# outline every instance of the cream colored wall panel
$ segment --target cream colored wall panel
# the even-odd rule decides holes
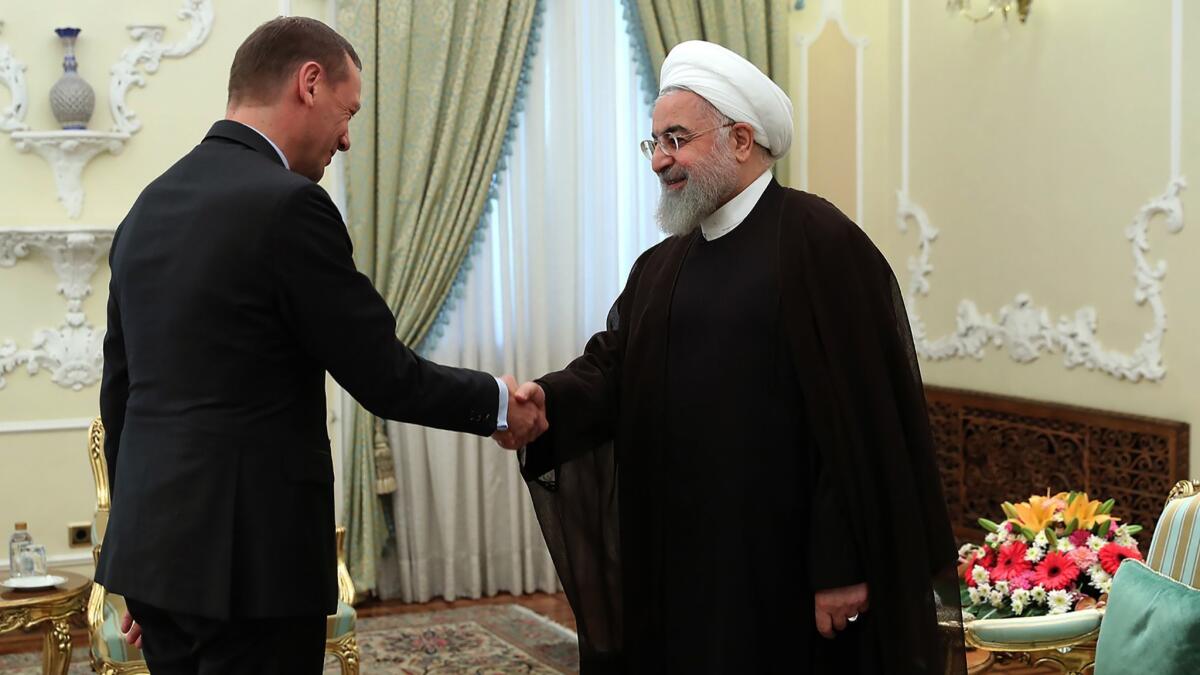
[[[1170,158],[1171,80],[1170,44],[1157,39],[1172,22],[1165,2],[1155,12],[1102,3],[1081,7],[1081,20],[1006,32],[994,23],[975,26],[950,20],[924,3],[911,3],[910,110],[911,176],[909,193],[942,233],[934,246],[933,291],[919,312],[926,320],[930,337],[953,331],[959,300],[945,290],[967,294],[984,313],[1016,300],[1017,293],[1027,293],[1034,306],[1048,307],[1050,324],[1075,307],[1092,306],[1099,312],[1104,346],[1133,351],[1142,333],[1155,324],[1102,300],[1132,296],[1132,284],[1110,271],[1132,267],[1131,249],[1123,231],[1147,200],[1163,191],[1172,178]],[[1099,39],[1106,21],[1121,25],[1142,19],[1126,53]],[[1040,288],[1033,282],[1048,269],[1059,272]],[[1141,370],[1116,372],[1159,377],[1152,363]],[[1089,255],[1064,257],[1087,241]],[[1123,84],[1121,95],[1111,95],[1111,81]]]
[[[902,285],[909,283],[908,260],[919,253],[916,222],[904,233],[896,226],[897,190],[903,188],[940,234],[933,244],[930,296],[918,300],[919,313],[934,338],[953,329],[959,301],[966,298],[993,315],[1022,291],[1047,310],[1052,323],[1084,306],[1095,307],[1103,347],[1128,353],[1154,324],[1152,308],[1134,303],[1135,259],[1126,230],[1146,204],[1165,193],[1174,174],[1200,181],[1200,38],[1200,9],[1183,0],[1038,0],[1028,25],[992,20],[976,26],[945,13],[944,3],[909,0],[887,3],[848,0],[843,4],[848,25],[871,42],[865,53],[864,171],[866,227],[891,262]],[[1200,322],[1194,299],[1200,295],[1196,226],[1186,224],[1192,192],[1179,194],[1185,226],[1172,234],[1161,214],[1148,222],[1146,262],[1167,264],[1160,292],[1168,323],[1161,350],[1167,375],[1161,381],[1130,383],[1099,372],[1064,368],[1062,354],[1046,354],[1028,364],[1015,363],[1003,350],[988,348],[983,359],[922,360],[921,368],[931,383],[1200,422],[1200,352],[1195,348]],[[820,18],[821,0],[811,0],[804,11],[792,13],[792,32],[810,32]],[[907,29],[911,43],[907,63],[902,41]],[[911,78],[906,119],[904,79]],[[1200,450],[1192,450],[1192,467],[1200,467]],[[1178,66],[1179,86],[1172,85],[1173,65]],[[1173,40],[1180,40],[1179,60],[1173,56]]]
[[[860,219],[857,190],[859,168],[856,157],[859,113],[857,107],[856,76],[857,48],[846,40],[839,31],[826,29],[809,47],[809,63],[813,66],[808,76],[809,96],[808,149],[807,166],[808,190],[824,197],[853,219]]]
[[[19,463],[21,470],[0,472],[0,531],[10,532],[14,522],[27,521],[34,540],[45,545],[50,555],[88,553],[83,549],[71,549],[67,543],[67,523],[91,521],[95,503],[95,496],[86,449],[86,430],[22,434],[17,440],[0,434],[0,458],[7,464]]]

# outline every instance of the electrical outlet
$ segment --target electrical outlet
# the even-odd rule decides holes
[[[92,547],[91,523],[86,522],[68,524],[68,544],[72,548]]]

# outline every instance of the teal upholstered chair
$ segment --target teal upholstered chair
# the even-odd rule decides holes
[[[1177,483],[1171,491],[1157,525],[1146,560],[1147,566],[1164,575],[1193,588],[1200,588],[1200,483],[1185,480]]]
[[[125,602],[120,596],[108,593],[99,583],[93,583],[87,614],[92,669],[102,675],[140,675],[149,673],[142,654],[136,647],[127,645],[120,634],[119,623],[125,612]],[[356,675],[359,671],[359,652],[355,632],[356,614],[351,604],[355,593],[353,584],[344,561],[344,528],[338,528],[337,539],[339,602],[337,612],[328,617],[326,633],[326,654],[337,658],[345,675]],[[104,430],[101,420],[97,418],[89,425],[88,450],[96,492],[96,505],[92,530],[94,559],[98,559],[102,540],[108,521],[111,502],[106,461],[103,450]]]
[[[1200,485],[1192,481],[1180,481],[1172,490],[1158,522],[1144,566],[1130,561],[1122,564],[1115,577],[1104,624],[1100,633],[1096,657],[1096,675],[1120,675],[1136,672],[1164,675],[1191,674],[1200,672],[1200,654],[1196,647],[1200,640],[1200,577]]]

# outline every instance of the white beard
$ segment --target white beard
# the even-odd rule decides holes
[[[698,227],[703,219],[712,214],[737,186],[739,165],[731,147],[718,140],[708,158],[693,165],[690,172],[676,166],[660,175],[661,194],[656,216],[660,229],[668,235],[684,236],[690,233]],[[674,190],[667,188],[667,180],[675,180],[684,176],[688,179],[682,189]]]

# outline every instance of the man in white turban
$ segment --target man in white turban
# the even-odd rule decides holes
[[[516,398],[545,406],[550,430],[537,438],[510,434],[499,440],[509,448],[525,447],[522,461],[540,521],[579,627],[582,673],[963,673],[954,542],[934,461],[923,392],[905,312],[890,266],[861,230],[827,201],[776,183],[770,168],[791,147],[792,109],[786,94],[753,64],[719,45],[694,40],[674,47],[663,64],[651,138],[640,146],[661,181],[660,225],[671,236],[639,257],[606,325],[568,367],[521,386]]]

